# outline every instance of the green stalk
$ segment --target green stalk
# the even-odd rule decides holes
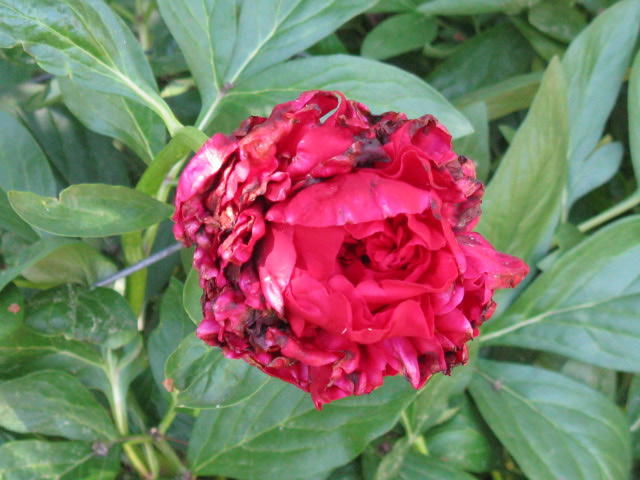
[[[635,207],[640,204],[640,190],[637,191],[619,203],[584,222],[578,225],[578,229],[582,232],[588,231],[605,223]]]

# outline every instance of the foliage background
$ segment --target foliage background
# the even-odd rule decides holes
[[[633,214],[640,202],[640,58],[637,54],[640,7],[638,0],[351,0],[318,2],[301,0],[0,0],[0,250],[4,267],[0,274],[0,475],[1,479],[230,478],[253,480],[370,480],[401,479],[584,480],[637,478],[640,443],[640,217]],[[500,310],[474,342],[469,366],[435,377],[418,393],[397,377],[369,396],[340,400],[317,413],[307,394],[203,345],[193,333],[200,316],[198,280],[190,272],[189,251],[178,252],[125,279],[90,288],[110,275],[172,245],[170,199],[183,161],[214,131],[230,132],[247,115],[267,113],[273,106],[315,88],[339,90],[379,112],[396,109],[414,117],[433,113],[452,131],[457,151],[475,160],[480,178],[488,182],[480,231],[499,249],[524,258],[535,268],[519,290],[499,293]]]

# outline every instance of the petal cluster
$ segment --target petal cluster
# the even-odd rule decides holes
[[[317,407],[342,397],[369,393],[382,384],[384,376],[402,374],[418,389],[436,372],[447,372],[467,359],[466,342],[478,335],[478,328],[496,309],[492,297],[495,289],[515,286],[529,271],[521,260],[496,251],[481,235],[473,231],[479,217],[484,186],[476,180],[473,162],[451,150],[451,138],[445,127],[430,115],[411,120],[401,113],[389,112],[376,117],[361,103],[347,100],[339,92],[313,91],[302,94],[297,100],[276,106],[269,117],[248,117],[230,137],[218,133],[207,142],[184,170],[177,189],[174,234],[184,245],[195,245],[194,261],[203,291],[203,317],[197,335],[211,345],[219,346],[228,357],[241,358],[270,374],[310,392]]]

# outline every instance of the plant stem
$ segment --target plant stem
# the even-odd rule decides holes
[[[424,455],[428,455],[428,450],[425,442],[423,436],[413,431],[410,424],[406,411],[403,411],[401,415],[401,422],[406,432],[410,444],[420,453]]]
[[[578,225],[578,230],[585,232],[599,226],[620,215],[640,204],[640,190],[637,191],[619,203],[584,222]]]
[[[116,427],[120,435],[125,436],[129,436],[129,430],[126,401],[126,392],[123,391],[123,381],[120,368],[112,350],[107,349],[105,355],[105,372],[110,384],[110,395],[109,400]],[[134,445],[125,443],[123,449],[131,464],[142,478],[149,478],[150,472]]]
[[[161,435],[167,434],[166,433],[176,416],[176,397],[175,393],[171,393],[171,400],[166,412],[161,421],[158,427],[158,430]]]

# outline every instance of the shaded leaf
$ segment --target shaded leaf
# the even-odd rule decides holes
[[[137,335],[137,319],[126,300],[118,293],[111,289],[99,287],[92,289],[87,289],[70,284],[36,293],[28,300],[25,323],[38,332],[47,335],[63,335],[65,338],[98,344],[113,349],[120,347],[132,340]]]
[[[627,478],[630,468],[629,434],[625,419],[616,405],[597,392],[564,376],[538,368],[508,363],[480,361],[480,370],[471,382],[470,391],[485,420],[516,461],[527,477],[533,480],[543,480],[595,478]]]
[[[566,176],[567,123],[564,85],[562,69],[556,60],[549,65],[530,110],[504,157],[489,186],[483,201],[483,215],[477,229],[498,249],[520,257],[528,261],[547,249],[558,221]],[[541,190],[540,185],[546,186]]]
[[[203,318],[203,314],[201,300],[203,293],[203,291],[199,284],[199,275],[197,270],[191,269],[186,279],[183,294],[183,305],[186,312],[189,317],[194,324],[198,325]]]
[[[189,318],[182,305],[182,299],[183,287],[182,283],[172,278],[162,297],[160,308],[160,318],[158,326],[154,329],[149,338],[148,345],[148,352],[151,369],[156,382],[161,385],[165,379],[164,368],[166,360],[178,347],[183,339],[195,330],[194,325]]]
[[[270,378],[255,367],[241,360],[225,358],[220,349],[212,347],[201,340],[194,333],[186,337],[166,361],[165,376],[173,380],[173,386],[178,391],[177,398],[177,404],[182,407],[197,408],[219,408],[231,406],[243,402],[257,394],[269,382]]]
[[[473,476],[461,470],[450,464],[433,457],[422,455],[412,450],[410,450],[400,471],[397,478],[399,480],[423,480],[428,478],[430,480],[477,480]]]
[[[565,45],[534,28],[527,22],[517,17],[512,17],[511,20],[518,30],[527,40],[535,51],[544,59],[549,61],[555,56],[561,57],[564,53],[566,49]]]
[[[116,431],[107,413],[80,381],[68,373],[57,371],[42,371],[0,383],[0,426],[21,433],[37,433],[54,436],[61,436],[73,440],[113,440],[116,436]]]
[[[322,413],[315,409],[308,394],[279,380],[271,380],[257,395],[235,406],[224,409],[204,411],[197,419],[188,453],[189,464],[196,475],[217,475],[238,477],[249,480],[284,480],[310,477],[347,463],[358,455],[370,441],[390,429],[397,421],[401,411],[415,394],[407,382],[398,378],[386,379],[385,385],[369,395],[342,399],[324,407]]]
[[[405,112],[411,119],[427,114],[433,114],[443,123],[454,137],[464,136],[474,131],[469,122],[436,91],[420,79],[395,67],[367,59],[343,55],[334,55],[294,60],[265,71],[237,84],[221,101],[218,115],[213,122],[218,130],[233,131],[241,120],[250,115],[267,114],[275,104],[291,100],[303,91],[312,89],[339,90],[348,98],[364,103],[376,114],[391,110]]]
[[[585,16],[565,2],[554,0],[543,0],[535,5],[529,10],[528,17],[529,22],[540,31],[561,42],[570,42],[587,24]]]
[[[431,42],[436,38],[438,27],[437,23],[432,19],[420,14],[409,13],[393,16],[376,25],[364,38],[361,48],[361,56],[381,60],[418,49]]]
[[[63,238],[48,237],[50,238],[44,238],[22,250],[13,263],[0,272],[0,289],[4,288],[6,285],[18,276],[25,270],[35,265],[42,260],[61,248],[77,242],[75,240]]]
[[[173,209],[149,196],[138,191],[124,187],[101,184],[79,184],[71,186],[60,192],[59,199],[41,196],[28,192],[11,191],[8,198],[16,212],[28,223],[48,232],[63,236],[88,237],[100,237],[130,232],[149,227],[169,217]]]
[[[607,368],[629,371],[640,371],[640,324],[637,319],[637,312],[640,306],[640,217],[636,216],[621,220],[601,230],[558,259],[551,269],[542,274],[503,315],[485,325],[481,341],[487,344],[513,345],[554,352]]]
[[[470,120],[475,132],[453,141],[453,147],[457,154],[469,157],[475,163],[477,178],[483,182],[487,179],[490,168],[489,128],[487,107],[482,101],[462,108],[459,110]]]
[[[480,88],[486,87],[508,79],[512,76],[529,72],[531,62],[535,53],[528,43],[513,25],[506,23],[491,28],[476,36],[466,41],[432,71],[427,78],[431,85],[448,98],[456,98]]]
[[[120,470],[119,457],[119,448],[113,447],[108,450],[106,455],[100,455],[93,450],[90,443],[77,441],[59,442],[48,442],[37,440],[20,440],[6,443],[0,447],[0,477],[4,480],[29,480],[37,478],[39,480],[113,480]]]
[[[629,116],[629,143],[631,154],[631,160],[633,165],[637,185],[640,185],[640,51],[636,56],[633,63],[629,80],[628,106]]]
[[[529,108],[539,88],[542,75],[541,71],[526,74],[514,76],[506,80],[491,86],[480,89],[465,95],[455,100],[454,104],[459,108],[463,108],[469,105],[480,102],[484,102],[487,107],[489,120],[493,120],[507,115],[511,113]]]

